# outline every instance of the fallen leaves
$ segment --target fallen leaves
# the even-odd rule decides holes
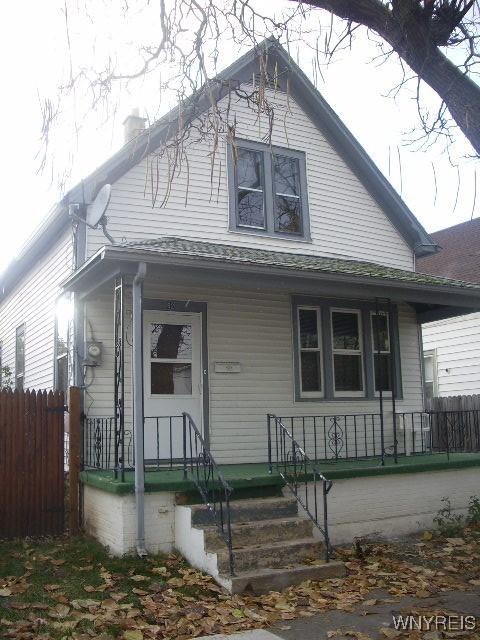
[[[74,640],[112,640],[116,638],[127,640],[183,640],[201,635],[230,634],[244,630],[271,626],[299,618],[306,618],[334,610],[371,615],[376,605],[398,602],[398,598],[409,596],[426,601],[448,589],[471,590],[480,586],[480,535],[468,531],[466,537],[441,540],[423,534],[420,540],[394,544],[363,544],[361,558],[357,557],[354,549],[341,548],[337,553],[349,569],[346,577],[318,583],[308,581],[280,592],[273,592],[260,596],[226,594],[211,578],[189,567],[177,556],[114,560],[96,548],[95,554],[66,561],[62,553],[69,543],[53,543],[51,552],[40,553],[31,545],[26,553],[18,554],[18,575],[0,578],[0,636],[7,639],[40,640],[68,638]],[[368,635],[351,630],[331,630],[329,637],[369,640]],[[389,627],[382,627],[381,634],[386,638],[405,637]],[[378,597],[373,591],[380,589],[390,594],[388,598]],[[35,596],[25,600],[22,595],[36,588]]]

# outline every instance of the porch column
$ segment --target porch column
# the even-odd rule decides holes
[[[142,312],[143,284],[146,274],[146,262],[141,262],[138,266],[138,271],[133,280],[132,293],[133,335],[132,364],[133,398],[133,418],[135,465],[135,490],[137,521],[136,547],[139,557],[147,554],[145,547],[144,497],[145,490],[144,485],[144,433],[143,388],[142,327]]]

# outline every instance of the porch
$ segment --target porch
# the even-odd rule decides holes
[[[325,475],[332,480],[340,480],[367,477],[389,476],[398,474],[419,473],[480,467],[480,451],[469,453],[433,453],[427,456],[402,456],[396,464],[389,456],[382,466],[379,459],[361,459],[330,461],[322,467]],[[267,463],[221,465],[219,469],[234,491],[232,498],[236,496],[278,494],[286,483],[276,468],[272,473]],[[181,467],[165,468],[158,469],[147,468],[148,472],[145,478],[145,489],[146,493],[165,492],[172,492],[184,495],[188,499],[198,502],[199,498],[197,489],[192,479],[185,478]],[[134,470],[125,471],[123,478],[116,477],[112,470],[89,468],[81,473],[82,483],[116,495],[134,493]],[[311,480],[314,474],[307,474],[307,480]]]
[[[102,358],[86,357],[82,364],[85,393],[83,447],[85,513],[88,526],[118,552],[179,549],[191,562],[232,586],[231,578],[252,555],[260,568],[264,559],[254,543],[256,534],[275,523],[273,534],[284,562],[291,551],[300,562],[298,575],[306,575],[303,561],[312,551],[330,561],[330,523],[334,532],[333,542],[376,530],[375,505],[384,504],[380,518],[397,530],[409,530],[418,520],[411,498],[422,484],[423,513],[428,513],[431,521],[437,491],[451,484],[451,470],[463,474],[462,487],[471,487],[477,459],[456,457],[480,449],[479,422],[477,414],[439,417],[423,411],[421,360],[418,326],[422,319],[454,312],[446,300],[467,312],[480,304],[480,289],[370,264],[247,249],[241,251],[204,243],[164,239],[157,245],[107,247],[75,274],[66,286],[82,300],[86,331],[81,340],[100,349]],[[248,536],[250,552],[234,548],[237,536]],[[398,501],[406,503],[405,526],[397,520]],[[210,547],[213,525],[223,545]],[[358,511],[359,505],[372,516],[368,523]],[[212,566],[212,547],[220,560]],[[462,493],[460,508],[465,509],[465,497]],[[288,537],[302,532],[298,541]],[[263,511],[270,519],[260,522]],[[442,481],[431,481],[440,472]]]

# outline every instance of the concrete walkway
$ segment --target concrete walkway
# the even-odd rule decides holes
[[[327,633],[338,630],[338,635],[333,636],[335,640],[352,640],[352,636],[345,636],[340,632],[355,631],[366,634],[373,640],[385,640],[386,636],[381,632],[382,628],[392,628],[392,616],[401,612],[407,614],[417,607],[424,609],[437,611],[443,614],[454,613],[466,616],[473,616],[477,619],[475,632],[480,638],[480,590],[466,592],[454,591],[442,593],[437,596],[427,599],[405,598],[399,599],[394,602],[381,602],[382,599],[392,600],[391,596],[385,592],[377,591],[370,593],[367,600],[380,600],[377,604],[369,606],[361,605],[352,613],[336,610],[327,611],[323,614],[305,618],[300,618],[279,623],[269,631],[263,630],[257,630],[234,634],[229,636],[218,635],[197,639],[205,640],[327,640]]]

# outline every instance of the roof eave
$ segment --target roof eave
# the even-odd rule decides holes
[[[253,264],[249,262],[235,262],[218,259],[180,254],[158,252],[153,250],[112,246],[108,246],[99,251],[79,270],[63,283],[63,290],[81,292],[83,276],[88,274],[96,284],[105,282],[114,274],[120,274],[124,268],[125,273],[135,274],[132,263],[145,262],[152,267],[192,268],[196,274],[215,272],[229,275],[229,281],[234,274],[249,278],[253,275],[262,276],[283,280],[282,287],[287,288],[302,280],[320,282],[326,285],[338,284],[360,286],[372,289],[378,289],[377,295],[394,299],[415,302],[429,301],[446,306],[457,306],[475,309],[480,308],[480,287],[471,289],[443,284],[414,283],[391,279],[360,275],[336,273],[332,271],[318,271],[270,265]],[[103,279],[91,276],[101,263],[107,275]],[[449,305],[445,304],[445,297],[449,295]]]

